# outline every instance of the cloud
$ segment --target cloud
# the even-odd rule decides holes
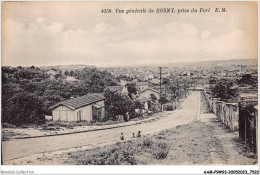
[[[192,16],[155,15],[139,14],[99,14],[99,6],[93,7],[88,11],[89,6],[82,8],[79,3],[71,12],[68,4],[66,11],[58,12],[52,7],[45,7],[47,10],[35,10],[20,12],[21,15],[11,15],[4,19],[3,28],[3,41],[6,41],[3,45],[3,65],[24,65],[33,64],[38,65],[79,63],[100,65],[149,63],[183,61],[194,61],[204,59],[208,59],[253,58],[257,57],[257,39],[255,40],[252,34],[247,32],[248,26],[246,20],[240,20],[242,15],[234,16],[230,15],[224,16],[217,15],[199,16],[194,15]],[[131,8],[131,5],[122,3],[122,8],[127,9]],[[231,19],[233,25],[228,25]]]
[[[48,28],[49,32],[58,33],[62,31],[63,29],[63,24],[58,22],[54,22],[52,23],[48,26]]]
[[[37,24],[41,24],[40,25],[44,24],[45,20],[45,18],[43,17],[38,17],[36,20]]]
[[[201,32],[201,38],[204,39],[208,39],[211,35],[211,31],[209,30],[205,30]]]

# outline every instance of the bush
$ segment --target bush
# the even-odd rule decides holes
[[[145,147],[151,147],[153,143],[153,142],[150,138],[147,138],[143,139],[143,141],[142,146]]]
[[[16,128],[16,126],[11,124],[6,123],[2,123],[2,128]]]
[[[153,157],[157,159],[163,159],[167,157],[169,150],[169,145],[168,147],[167,143],[161,142],[157,142],[153,148],[154,148],[153,151]]]
[[[117,144],[110,148],[100,151],[100,149],[96,149],[92,152],[91,153],[89,152],[86,154],[84,156],[81,160],[79,160],[78,164],[91,165],[117,165],[121,164],[132,165],[136,165],[137,163],[134,156],[134,151],[130,144],[121,145]]]
[[[167,157],[170,147],[166,142],[162,142],[153,138],[152,136],[147,138],[143,138],[133,141],[117,142],[116,144],[105,147],[97,148],[90,150],[76,152],[69,155],[68,160],[73,160],[74,164],[81,165],[135,165],[140,163],[140,158],[143,160],[160,159],[164,159]]]

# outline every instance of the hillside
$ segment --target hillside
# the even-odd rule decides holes
[[[77,70],[87,68],[96,68],[96,66],[89,65],[79,64],[76,64],[72,65],[59,65],[49,66],[45,66],[39,67],[44,70],[48,70],[53,68],[58,69],[64,71],[68,70],[66,71]]]
[[[200,66],[215,66],[232,65],[245,65],[252,64],[257,65],[258,61],[258,59],[231,59],[229,60],[217,60],[203,61],[185,62],[175,62],[177,63],[171,62],[167,63],[149,64],[143,64],[128,66],[115,66],[118,67],[156,67],[160,66],[167,67],[183,67]],[[110,67],[109,65],[108,67]]]

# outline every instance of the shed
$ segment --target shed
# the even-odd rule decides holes
[[[104,100],[105,99],[103,95],[99,94],[89,94],[91,95],[87,95],[76,98],[74,98],[64,101],[60,102],[57,104],[49,108],[53,111],[52,112],[53,121],[67,121],[71,122],[72,121],[89,121],[96,120],[98,121],[104,119],[105,115]]]

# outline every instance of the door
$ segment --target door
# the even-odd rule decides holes
[[[80,111],[78,112],[77,113],[77,121],[81,121],[81,111]]]

